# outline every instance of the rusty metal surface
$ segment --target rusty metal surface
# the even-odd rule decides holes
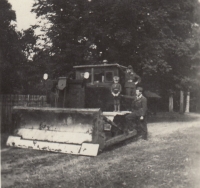
[[[71,109],[49,108],[43,108],[21,107],[15,107],[13,111],[14,111],[13,118],[14,135],[19,136],[25,139],[33,140],[55,142],[62,143],[66,143],[81,144],[84,142],[92,142],[99,135],[94,133],[95,126],[97,126],[96,123],[100,115],[100,109]]]
[[[43,108],[21,107],[15,107],[13,111],[14,113],[13,120],[14,128],[15,126],[14,136],[10,136],[7,142],[7,145],[17,147],[51,151],[65,153],[70,153],[79,155],[83,155],[96,156],[99,149],[103,150],[104,148],[122,141],[132,137],[137,133],[133,132],[128,135],[124,135],[122,130],[120,133],[118,130],[118,135],[112,133],[112,127],[116,126],[112,120],[115,116],[120,115],[124,115],[131,112],[124,111],[122,112],[106,112],[102,113],[99,109],[75,109],[63,108],[65,109],[57,108]],[[111,128],[107,129],[112,134],[107,134],[104,127],[109,124]],[[105,121],[105,115],[108,119],[109,117],[108,121]],[[121,127],[118,128],[121,130]]]
[[[113,121],[114,117],[117,115],[124,115],[132,112],[128,111],[121,111],[119,112],[103,112],[102,114],[108,118],[109,120]]]
[[[60,108],[44,107],[28,107],[18,106],[14,106],[13,109],[15,111],[25,110],[28,111],[40,111],[59,113],[75,113],[90,114],[99,113],[100,109],[101,108]]]
[[[68,84],[68,88],[66,94],[66,99],[65,106],[69,108],[78,108],[80,109],[85,107],[85,87],[82,87],[82,84]]]
[[[59,90],[63,90],[66,86],[66,81],[67,83],[66,78],[67,77],[60,77],[58,81],[58,88]]]
[[[16,134],[24,139],[33,140],[47,141],[51,142],[68,143],[77,144],[81,144],[84,142],[92,142],[92,133],[90,132],[85,133],[73,132],[66,132],[50,131],[44,130],[30,129],[26,129],[22,128],[21,130],[20,128]]]
[[[98,152],[99,145],[97,144],[88,144],[86,143],[82,145],[64,144],[60,143],[46,142],[37,141],[33,140],[25,140],[15,136],[9,136],[9,137],[6,144],[8,145],[6,146],[10,146],[22,148],[26,148],[38,150],[42,150],[54,152],[64,153],[77,155],[96,156]]]
[[[117,143],[121,142],[125,140],[133,137],[137,135],[137,131],[135,130],[131,131],[129,131],[129,132],[126,136],[126,134],[119,135],[110,139],[106,141],[105,146],[106,147],[108,147]]]
[[[91,133],[94,122],[94,121],[100,113],[100,111],[96,110],[79,110],[77,109],[74,111],[70,109],[57,110],[57,108],[35,108],[19,107],[14,109],[13,121],[15,128],[22,128],[35,129],[52,131],[69,132],[79,132],[83,133],[87,132]]]
[[[99,144],[93,144],[87,143],[83,143],[81,148],[80,153],[82,155],[93,156],[97,156],[99,148]]]

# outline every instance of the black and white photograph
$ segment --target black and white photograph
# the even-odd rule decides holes
[[[200,0],[0,0],[0,88],[1,172],[0,180],[2,188],[200,188]]]

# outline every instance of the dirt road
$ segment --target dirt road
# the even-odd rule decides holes
[[[188,157],[184,161],[188,162],[187,169],[185,173],[186,176],[189,176],[191,185],[192,185],[192,188],[200,188],[200,114],[189,113],[184,115],[186,117],[182,118],[179,118],[182,116],[176,117],[176,115],[171,117],[171,121],[167,122],[162,122],[153,123],[149,128],[150,135],[152,136],[151,138],[152,140],[156,140],[158,136],[161,137],[168,136],[171,134],[176,133],[178,132],[183,134],[187,137],[185,137],[186,141],[189,138],[190,141],[188,151]]]
[[[173,112],[170,116],[170,113],[165,113],[167,114],[161,114],[157,117],[154,117],[154,120],[158,122],[154,122],[149,125],[149,131],[153,138],[159,135],[168,135],[176,131],[184,131],[189,128],[194,127],[199,127],[200,125],[200,114],[190,113],[182,115],[177,114],[173,114]]]

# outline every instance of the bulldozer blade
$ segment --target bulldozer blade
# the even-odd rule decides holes
[[[21,137],[13,136],[9,136],[9,137],[6,144],[8,146],[10,146],[22,148],[26,148],[38,150],[42,150],[54,152],[66,153],[70,154],[79,155],[91,156],[95,156],[98,154],[99,144],[84,143],[80,145],[69,144],[59,143],[47,142],[31,140],[26,140],[19,138]]]
[[[96,134],[95,130],[98,123],[101,112],[100,109],[83,109],[61,108],[47,108],[25,107],[13,107],[13,124],[14,136],[18,136],[26,140],[31,140],[42,141],[63,143],[76,144],[81,144],[85,142],[90,143],[96,143]]]
[[[73,154],[79,155],[96,156],[99,150],[101,151],[106,148],[130,138],[134,137],[137,133],[137,131],[133,131],[128,134],[125,134],[125,124],[124,117],[131,112],[126,111],[115,113],[117,112],[106,112],[102,113],[100,109],[59,108],[14,107],[13,110],[13,135],[9,136],[6,144],[9,146],[34,149]]]

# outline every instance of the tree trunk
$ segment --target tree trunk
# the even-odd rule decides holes
[[[185,112],[188,113],[190,112],[189,108],[190,110],[190,92],[187,92],[186,103],[186,108]]]
[[[184,111],[184,95],[183,91],[180,91],[180,113],[183,113]]]
[[[170,94],[169,99],[169,112],[173,112],[173,94]]]

